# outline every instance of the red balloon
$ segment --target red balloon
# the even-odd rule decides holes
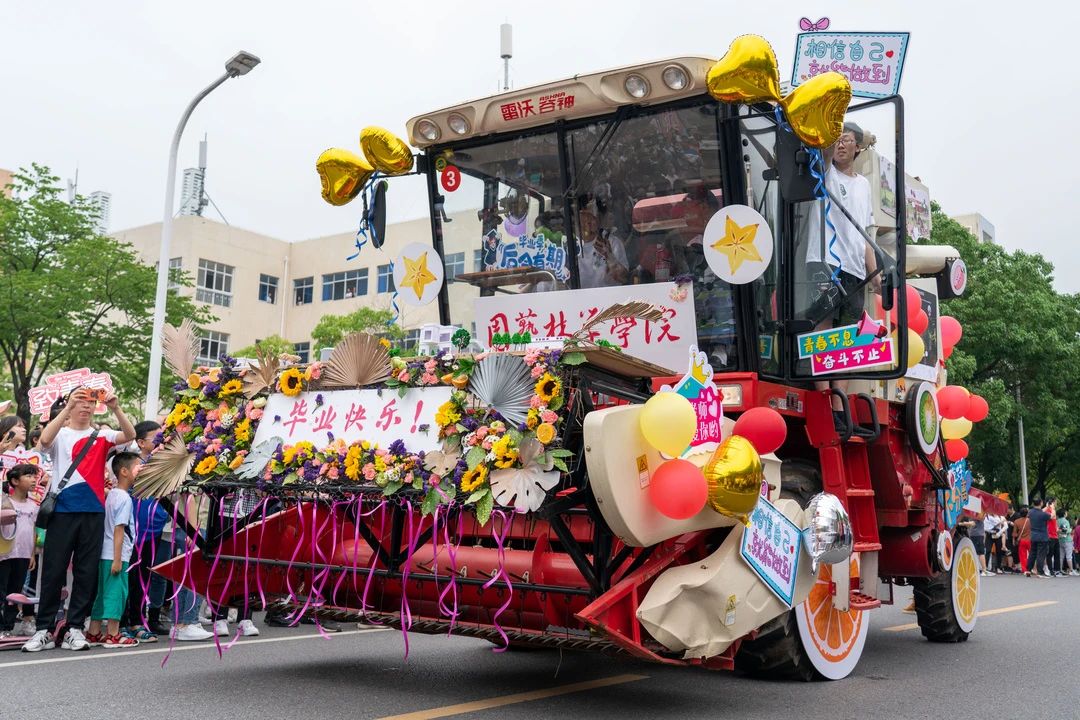
[[[959,419],[965,417],[969,410],[971,394],[962,386],[947,386],[937,390],[937,399],[939,412],[944,419]]]
[[[708,498],[708,486],[701,470],[691,462],[680,459],[672,459],[661,464],[652,475],[648,491],[651,502],[658,511],[668,517],[681,520],[692,517],[702,510]]]
[[[945,442],[945,450],[949,462],[956,462],[966,458],[969,453],[969,448],[967,443],[962,439],[950,439]]]
[[[979,422],[983,420],[988,416],[989,408],[987,401],[982,397],[978,395],[972,394],[969,400],[969,408],[964,417],[973,422]]]
[[[963,331],[961,324],[954,317],[942,315],[940,319],[941,333],[941,341],[945,351],[945,357],[951,355],[952,350],[962,337]]]
[[[744,437],[752,444],[759,454],[764,454],[773,452],[782,446],[786,438],[787,432],[787,425],[782,415],[772,408],[766,407],[755,407],[743,413],[736,421],[732,430],[732,434]]]
[[[908,283],[905,287],[906,293],[906,308],[909,319],[918,311],[922,311],[922,302],[920,292],[913,286]]]
[[[914,331],[921,336],[925,333],[929,325],[929,319],[927,313],[920,307],[917,312],[917,313],[909,315],[909,321],[908,325],[910,329]]]

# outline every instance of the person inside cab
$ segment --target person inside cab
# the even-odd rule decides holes
[[[605,204],[594,196],[585,196],[579,204],[578,219],[579,234],[578,241],[578,266],[581,288],[606,287],[627,284],[629,279],[629,265],[623,241],[609,229],[601,227],[605,212]]]

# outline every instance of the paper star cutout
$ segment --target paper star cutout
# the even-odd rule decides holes
[[[429,269],[427,263],[427,252],[423,252],[418,258],[413,259],[403,256],[406,267],[402,285],[411,288],[419,299],[423,297],[424,289],[427,284],[436,281],[436,277]]]
[[[748,260],[757,261],[762,261],[763,259],[754,244],[758,223],[745,226],[740,226],[728,215],[725,224],[725,235],[710,247],[727,256],[731,274],[736,273],[743,262]]]

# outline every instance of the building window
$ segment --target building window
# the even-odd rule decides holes
[[[279,278],[265,274],[260,274],[259,281],[259,300],[271,304],[275,304]]]
[[[474,272],[481,272],[484,270],[483,265],[483,250],[474,250]]]
[[[168,290],[175,292],[179,292],[181,288],[180,279],[182,271],[182,257],[177,257],[169,259],[169,279]]]
[[[313,295],[314,277],[294,279],[294,287],[295,305],[303,305],[313,303]]]
[[[228,353],[229,334],[215,331],[206,331],[200,342],[200,353],[197,360],[200,364],[207,365],[215,365],[219,363],[221,355]]]
[[[420,329],[411,329],[406,331],[405,336],[402,342],[405,349],[415,349],[419,341],[420,333]]]
[[[445,278],[445,282],[449,283],[454,281],[457,275],[465,273],[465,252],[449,253],[444,257]]]
[[[231,306],[231,292],[233,267],[220,263],[203,259],[199,259],[196,295],[198,301],[227,307]]]
[[[368,268],[353,270],[323,275],[323,284],[322,297],[323,301],[337,300],[351,298],[366,295],[368,287]]]
[[[377,289],[378,293],[383,293],[394,292],[395,288],[392,266],[391,264],[377,266]]]
[[[294,351],[297,356],[299,356],[301,363],[310,363],[310,349],[311,345],[310,342],[304,342],[302,343],[294,343]]]

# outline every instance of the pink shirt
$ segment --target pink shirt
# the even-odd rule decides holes
[[[10,551],[6,554],[0,554],[0,560],[15,559],[31,559],[34,550],[35,536],[34,528],[36,517],[38,513],[38,505],[29,498],[23,501],[17,500],[9,495],[6,499],[15,508],[16,518],[14,533],[14,543]],[[4,531],[6,536],[10,529]]]

